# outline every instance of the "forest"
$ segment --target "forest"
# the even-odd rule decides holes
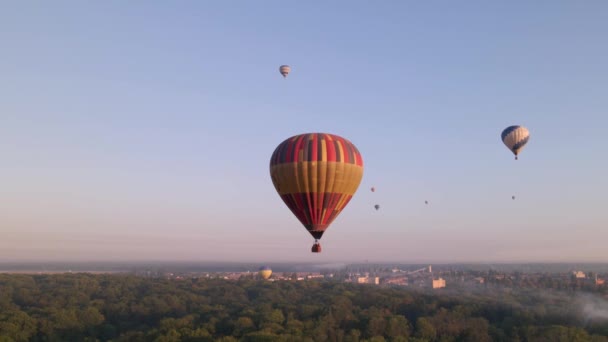
[[[434,291],[404,287],[387,287],[322,280],[288,281],[271,282],[254,279],[229,280],[201,278],[179,280],[160,278],[147,278],[126,274],[122,275],[76,273],[55,275],[0,274],[0,342],[17,341],[255,341],[477,341],[608,341],[608,316],[602,307],[593,306],[605,300],[594,294],[552,290],[499,288],[451,291],[447,288]]]

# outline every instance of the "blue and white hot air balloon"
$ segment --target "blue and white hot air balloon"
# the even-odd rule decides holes
[[[515,155],[515,159],[518,160],[518,155],[528,141],[530,136],[528,129],[522,126],[515,125],[507,127],[501,134],[501,138],[503,142],[507,147]]]

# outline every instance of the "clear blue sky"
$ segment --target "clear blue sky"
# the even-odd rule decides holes
[[[504,261],[608,261],[608,138],[605,132],[608,125],[608,1],[379,1],[181,1],[177,2],[123,1],[16,1],[0,4],[0,260],[110,260],[127,259],[288,261],[388,261],[415,262]],[[276,145],[291,135],[313,131],[333,133],[349,138],[363,154],[366,169],[359,191],[321,240],[325,251],[317,255],[309,252],[313,240],[276,194],[269,176],[268,161]],[[499,139],[502,129],[514,123],[528,127],[532,136],[517,162]],[[292,73],[284,80],[277,70],[282,63],[292,65]]]

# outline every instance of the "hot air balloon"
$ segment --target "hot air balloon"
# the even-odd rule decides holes
[[[289,74],[291,70],[290,66],[286,65],[281,65],[279,69],[280,72],[284,78],[286,78],[288,74]]]
[[[271,276],[272,272],[271,268],[268,266],[264,266],[259,269],[259,274],[263,279],[267,279]]]
[[[528,141],[530,136],[527,128],[521,126],[513,125],[515,126],[510,126],[503,130],[501,134],[501,138],[503,142],[507,147],[515,156],[515,160],[518,160],[518,155]]]
[[[350,141],[337,135],[322,133],[307,133],[290,137],[277,146],[270,159],[270,175],[274,186],[283,201],[307,230],[316,239],[311,252],[321,252],[321,247],[319,241],[324,233],[349,202],[357,190],[363,175],[363,162],[362,157],[357,148]]]
[[[371,192],[375,192],[375,187],[372,187],[371,190]]]
[[[512,199],[515,200],[515,196],[512,196]]]
[[[373,207],[377,210],[379,210],[380,206],[377,204]]]
[[[425,204],[428,205],[428,201],[425,200]]]

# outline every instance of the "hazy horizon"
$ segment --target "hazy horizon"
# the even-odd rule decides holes
[[[57,1],[52,3],[5,3],[0,12],[0,100],[0,261],[55,260],[233,260],[329,263],[351,260],[377,262],[606,262],[608,234],[608,145],[607,128],[608,29],[607,2],[491,3],[481,1],[420,3],[391,1],[372,4],[363,1],[298,3],[277,2],[232,4],[215,2],[143,3]],[[323,253],[311,254],[312,238],[277,195],[269,176],[269,159],[276,146],[291,135],[308,132],[336,133],[352,141],[362,153],[365,168],[362,182],[353,199],[322,237]],[[531,139],[516,162],[500,139],[501,130],[514,123],[529,128]],[[277,69],[283,64],[291,65],[292,72],[284,80]]]

